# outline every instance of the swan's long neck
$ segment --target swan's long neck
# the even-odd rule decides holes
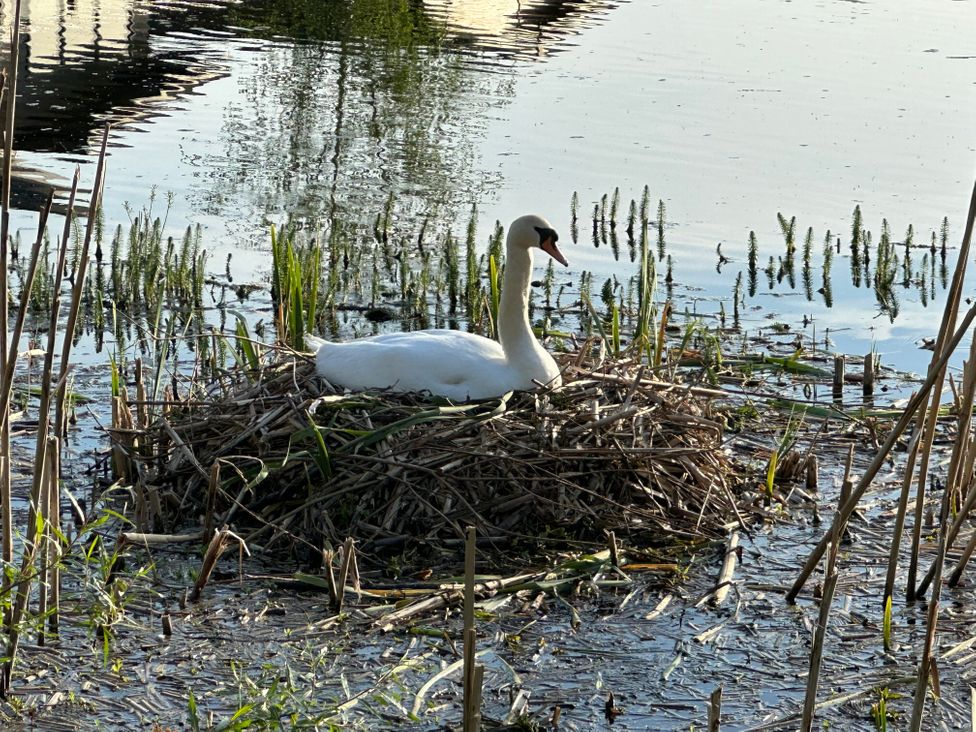
[[[508,247],[498,317],[498,330],[499,340],[509,360],[515,359],[522,355],[534,354],[539,345],[531,329],[528,314],[528,304],[533,262],[532,251],[526,247]]]

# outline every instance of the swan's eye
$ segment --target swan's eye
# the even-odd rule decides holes
[[[534,227],[540,238],[540,246],[548,240],[551,243],[555,244],[558,240],[558,235],[556,231],[550,228],[540,227]]]

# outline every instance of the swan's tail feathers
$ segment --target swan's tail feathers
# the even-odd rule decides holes
[[[326,340],[307,333],[304,333],[304,342],[306,350],[310,352],[317,351],[325,344],[330,342]]]

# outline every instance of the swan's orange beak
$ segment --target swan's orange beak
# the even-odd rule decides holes
[[[568,262],[559,250],[555,242],[555,236],[550,236],[542,240],[540,244],[540,248],[564,266],[568,266]]]

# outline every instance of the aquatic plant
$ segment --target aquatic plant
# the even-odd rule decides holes
[[[750,230],[748,245],[748,293],[750,297],[755,296],[757,290],[758,278],[758,245],[755,232]]]

